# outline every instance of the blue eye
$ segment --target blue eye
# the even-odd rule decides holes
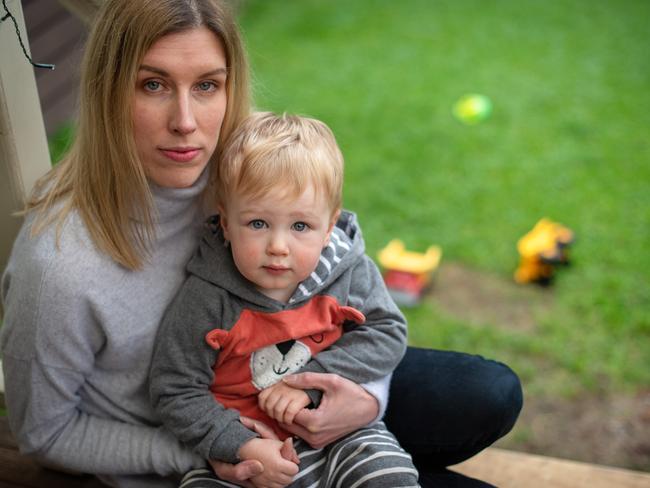
[[[213,91],[217,89],[217,84],[211,81],[203,81],[205,82],[201,82],[197,85],[200,91],[208,92]]]
[[[253,220],[248,224],[251,228],[256,230],[260,230],[265,228],[267,224],[263,220],[259,219],[254,219],[256,220]]]
[[[308,229],[310,227],[304,222],[297,222],[292,225],[293,229],[299,232],[302,232]]]
[[[158,91],[161,87],[161,83],[157,81],[153,80],[148,80],[150,81],[145,82],[144,87],[149,91]]]

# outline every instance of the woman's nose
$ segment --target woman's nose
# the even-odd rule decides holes
[[[196,121],[191,98],[189,94],[179,93],[176,98],[171,116],[170,117],[170,131],[183,135],[190,134],[196,130]]]

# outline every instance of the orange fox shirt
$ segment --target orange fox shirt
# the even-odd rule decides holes
[[[311,358],[337,341],[343,332],[343,323],[350,321],[360,324],[365,321],[364,315],[352,307],[340,305],[334,297],[318,295],[299,308],[271,313],[244,310],[231,330],[213,329],[206,336],[207,344],[220,351],[214,367],[214,380],[210,388],[215,399],[226,407],[238,410],[240,414],[263,422],[274,430],[281,440],[290,437],[289,433],[280,428],[279,424],[259,409],[257,397],[259,391],[274,384],[286,375],[298,372]]]

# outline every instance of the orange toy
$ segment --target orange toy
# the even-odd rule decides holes
[[[534,227],[534,228],[520,239],[517,244],[517,248],[520,255],[520,262],[513,279],[518,283],[528,283],[532,282],[547,283],[552,279],[556,266],[568,264],[568,248],[574,240],[574,234],[572,230],[560,224],[543,217]]]

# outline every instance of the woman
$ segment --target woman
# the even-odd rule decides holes
[[[221,143],[249,111],[247,64],[236,26],[219,0],[106,0],[90,36],[82,69],[80,115],[76,139],[68,156],[39,182],[27,207],[26,221],[17,239],[1,285],[5,311],[1,342],[10,425],[22,449],[50,465],[95,474],[113,486],[174,486],[178,474],[205,463],[162,428],[149,406],[147,377],[153,341],[162,314],[184,277],[184,266],[197,243],[199,230],[210,209],[203,208],[201,196],[209,185],[210,166],[218,163]],[[473,481],[445,471],[444,466],[468,458],[511,429],[521,406],[521,390],[516,376],[505,366],[470,355],[411,348],[393,378],[386,422],[419,464],[422,486],[456,482],[469,486]],[[295,433],[318,447],[380,417],[385,406],[388,380],[361,387],[336,376],[308,374],[294,377],[296,386],[323,389],[324,395],[320,408],[297,416]],[[229,480],[246,480],[260,469],[255,463],[216,464],[219,474]]]

